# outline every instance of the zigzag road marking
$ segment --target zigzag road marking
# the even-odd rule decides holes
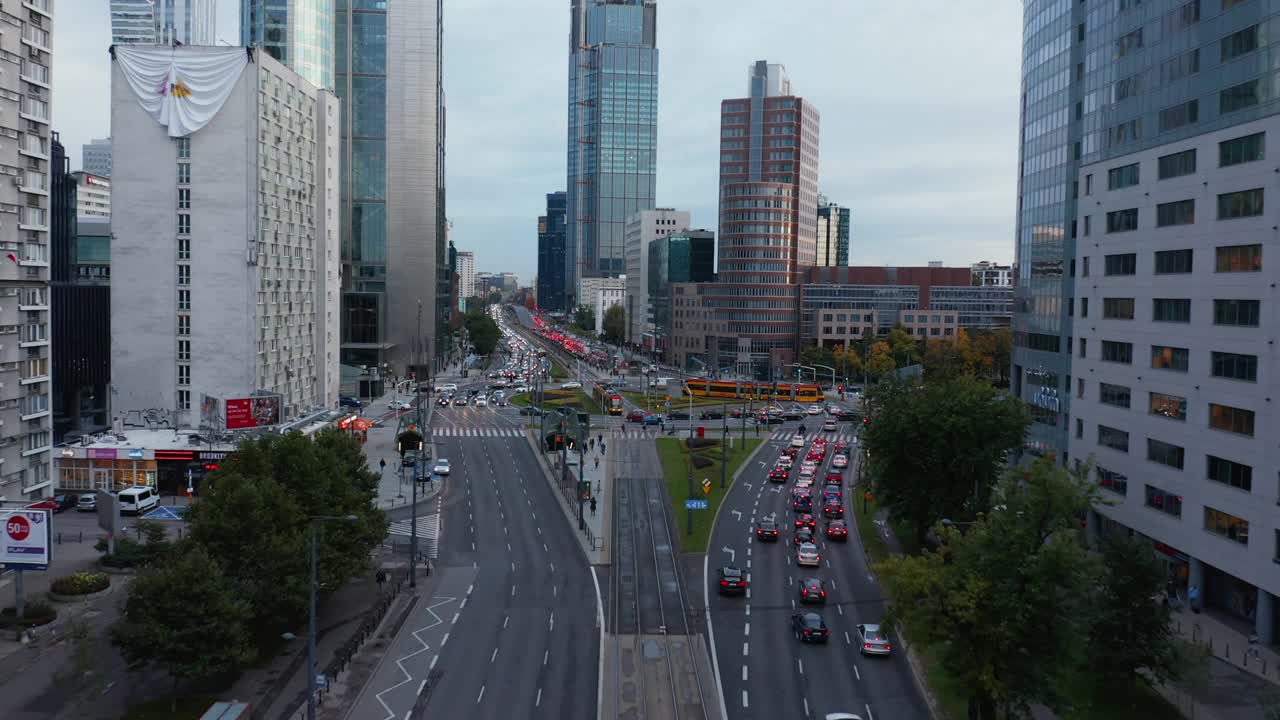
[[[405,677],[402,681],[376,694],[375,697],[387,713],[385,720],[394,720],[397,716],[382,698],[384,694],[396,689],[412,681],[414,677],[404,667],[403,662],[430,649],[429,645],[418,634],[443,624],[442,618],[435,613],[434,609],[457,599],[455,598],[442,598],[440,602],[429,606],[425,609],[436,619],[433,623],[413,631],[412,635],[423,647],[396,660],[397,665]]]

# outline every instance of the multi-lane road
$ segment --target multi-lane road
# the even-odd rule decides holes
[[[830,450],[815,474],[815,517],[819,518],[817,541],[821,557],[819,568],[796,566],[793,539],[792,481],[770,484],[766,473],[796,432],[796,422],[775,426],[753,465],[744,471],[722,504],[708,553],[707,591],[727,711],[730,718],[822,718],[829,713],[855,713],[865,719],[915,720],[929,717],[926,705],[915,686],[905,656],[863,657],[859,651],[855,625],[882,621],[884,609],[881,593],[870,573],[853,523],[857,446],[844,473],[844,502],[851,529],[848,542],[826,542],[820,513],[822,480],[834,454]],[[817,607],[831,633],[828,644],[800,644],[789,626],[792,614],[807,609],[799,604],[799,581],[812,576],[824,580],[828,594],[825,607]],[[749,573],[749,594],[722,598],[717,591],[717,568],[733,564]],[[842,422],[835,433],[814,433],[821,425],[820,418],[807,418],[807,451],[815,434],[825,435],[833,446],[838,439],[853,442],[853,426]],[[778,542],[760,543],[755,538],[756,522],[765,518],[777,519],[782,535]]]

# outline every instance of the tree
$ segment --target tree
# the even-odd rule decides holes
[[[616,304],[610,306],[606,311],[602,324],[603,328],[603,336],[606,342],[617,345],[625,341],[626,323],[625,311],[622,305]]]
[[[905,367],[920,361],[920,351],[916,339],[905,329],[900,326],[896,326],[891,329],[888,337],[888,341],[893,353],[893,357],[898,367]]]
[[[1051,458],[1043,458],[1028,469],[1016,469],[1004,475],[997,490],[998,509],[978,519],[965,533],[955,528],[939,528],[941,544],[937,552],[891,558],[878,566],[890,603],[890,618],[910,631],[914,640],[933,647],[944,670],[969,692],[969,720],[992,720],[1003,715],[1026,713],[1029,703],[1038,702],[1060,711],[1071,704],[1067,687],[1086,658],[1089,593],[1096,565],[1078,539],[1078,516],[1087,510],[1096,494],[1085,473],[1072,474],[1056,466]]]
[[[923,363],[926,373],[934,377],[954,377],[960,375],[975,375],[979,365],[979,360],[968,333],[961,327],[953,340],[931,340],[927,342]]]
[[[492,353],[501,337],[501,332],[496,323],[482,307],[478,306],[473,308],[469,309],[464,319],[464,324],[471,342],[477,354],[488,355]]]
[[[839,375],[846,383],[851,377],[860,381],[863,373],[863,362],[861,354],[856,346],[840,346],[835,349],[832,356],[832,367],[836,368]]]
[[[809,366],[823,365],[828,366],[832,366],[834,355],[833,351],[820,345],[815,344],[806,346],[801,348],[798,358],[798,362],[802,365]]]
[[[978,372],[984,376],[993,378],[998,386],[1007,388],[1012,359],[1012,334],[1010,328],[1001,328],[993,330],[979,332],[975,335],[973,343],[974,352],[977,358]]]
[[[866,368],[877,380],[887,375],[895,370],[897,366],[890,344],[884,341],[875,341],[871,346]]]
[[[1019,399],[1000,395],[991,386],[965,375],[920,383],[909,381],[880,383],[867,395],[866,412],[869,422],[863,430],[864,443],[870,454],[870,469],[880,500],[894,519],[909,522],[922,542],[929,527],[942,518],[970,519],[989,507],[990,492],[1004,464],[1006,451],[1020,446],[1030,417]]]
[[[255,656],[245,625],[251,613],[246,599],[239,595],[217,562],[198,546],[187,544],[181,552],[156,568],[144,571],[131,584],[123,615],[110,631],[112,640],[130,664],[153,664],[162,668],[173,678],[175,691],[179,681],[205,679],[236,672],[247,666]],[[171,709],[176,710],[176,691]]]
[[[574,312],[572,321],[572,325],[582,332],[590,334],[594,334],[595,330],[595,314],[593,309],[585,305],[579,305]]]
[[[1169,621],[1170,610],[1166,604],[1152,599],[1164,595],[1165,571],[1155,562],[1150,541],[1128,536],[1111,536],[1104,541],[1102,559],[1102,575],[1093,605],[1094,611],[1089,637],[1094,674],[1104,690],[1122,694],[1130,691],[1142,671],[1162,682],[1177,678],[1184,671],[1181,641],[1174,632]]]

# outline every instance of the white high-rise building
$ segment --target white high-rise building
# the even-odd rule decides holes
[[[0,48],[8,58],[21,57],[21,64],[0,75],[0,86],[12,103],[7,110],[13,120],[5,123],[6,142],[0,143],[0,165],[13,181],[0,184],[0,239],[8,258],[0,257],[0,356],[0,499],[17,502],[50,494],[52,449],[49,292],[50,244],[50,116],[53,1],[6,5],[1,19],[18,30],[0,33]]]
[[[110,137],[101,139],[93,139],[88,143],[82,145],[82,159],[81,170],[102,177],[110,178],[112,168],[112,154]]]
[[[626,278],[624,306],[626,313],[627,342],[640,344],[645,334],[654,331],[649,321],[648,248],[651,242],[672,233],[689,229],[691,218],[691,212],[669,208],[659,208],[651,210],[642,210],[627,218],[624,228],[624,251]]]
[[[170,418],[173,426],[245,427],[287,421],[314,409],[337,406],[339,381],[339,103],[334,93],[317,89],[265,53],[234,47],[117,46],[112,69],[111,117],[116,155],[113,200],[128,210],[113,217],[112,346],[112,418],[150,409]],[[279,412],[273,417],[271,397],[279,397]],[[159,96],[153,89],[168,82],[168,92]]]
[[[456,255],[457,265],[459,298],[464,301],[469,298],[474,296],[476,292],[475,283],[475,264],[474,251],[458,251]]]
[[[110,6],[113,44],[155,44],[214,45],[216,41],[216,0],[111,0]]]
[[[76,216],[110,217],[111,211],[111,186],[110,179],[86,172],[81,171],[72,173],[76,180]]]

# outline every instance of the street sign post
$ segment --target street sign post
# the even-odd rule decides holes
[[[708,500],[692,498],[686,500],[686,510],[704,510],[708,508]]]

